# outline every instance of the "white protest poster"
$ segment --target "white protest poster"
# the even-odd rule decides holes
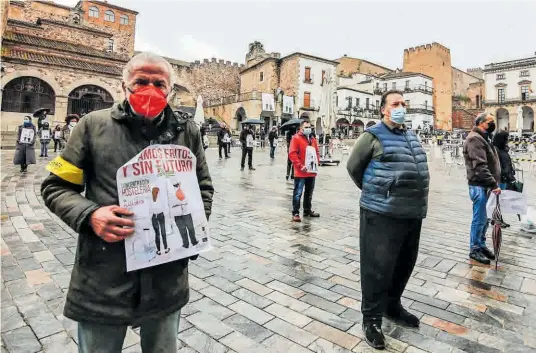
[[[196,158],[189,148],[176,145],[151,145],[134,157],[117,171],[117,182],[119,202],[120,206],[128,209],[134,213],[133,218],[135,231],[133,235],[125,240],[127,271],[131,271],[183,259],[211,249],[209,231],[196,173]]]
[[[231,138],[229,134],[230,133],[225,132],[224,134],[223,141],[225,143],[229,143],[231,142]]]
[[[50,139],[50,130],[42,130],[41,133],[41,139],[48,140]]]
[[[312,146],[307,146],[306,150],[305,159],[305,164],[308,173],[318,173],[318,157],[316,151],[316,149]]]
[[[249,148],[253,148],[254,146],[254,140],[253,135],[249,134],[246,137],[246,147]]]
[[[290,96],[285,96],[284,94],[283,99],[283,113],[289,114],[293,114],[294,112],[294,98]]]
[[[61,131],[57,131],[57,129],[54,133],[54,138],[57,139],[61,139]]]
[[[527,198],[524,194],[517,192],[509,190],[502,190],[499,196],[499,200],[500,208],[502,214],[513,214],[526,215],[528,206],[527,203]],[[497,203],[497,195],[491,193],[486,205],[487,217],[491,219]]]
[[[275,104],[274,95],[269,93],[262,93],[262,110],[265,111],[275,111]]]
[[[19,142],[25,144],[29,144],[33,141],[35,133],[34,129],[27,128],[23,128],[21,131],[20,139]]]

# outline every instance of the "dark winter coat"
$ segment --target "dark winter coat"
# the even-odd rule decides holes
[[[480,129],[475,127],[468,136],[464,144],[463,151],[467,173],[468,184],[471,185],[494,189],[499,188],[498,184],[501,178],[501,169],[499,159],[495,148]]]
[[[32,143],[20,143],[21,131],[22,133],[23,125],[18,127],[18,131],[16,143],[16,148],[14,157],[13,161],[14,165],[20,165],[24,164],[28,165],[32,164],[36,164],[35,146],[35,142],[37,137],[36,130],[35,126],[33,124],[27,128],[32,128],[34,131],[34,137]]]
[[[58,171],[44,180],[41,189],[45,205],[79,234],[76,256],[63,315],[77,321],[116,325],[134,325],[147,318],[161,318],[182,308],[189,301],[188,258],[136,271],[126,272],[125,242],[107,243],[95,234],[89,224],[89,217],[99,207],[119,204],[116,177],[117,170],[123,165],[152,143],[170,143],[189,147],[197,159],[197,176],[207,219],[211,214],[213,188],[199,130],[191,119],[177,119],[170,107],[165,108],[162,124],[146,126],[131,115],[128,103],[124,102],[107,109],[93,112],[85,116],[75,128],[60,158],[50,163],[61,170],[61,166],[69,165],[73,172],[67,176]],[[85,188],[85,196],[81,195]]]

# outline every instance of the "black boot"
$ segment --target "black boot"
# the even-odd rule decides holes
[[[481,249],[480,250],[484,256],[491,260],[495,260],[495,256],[492,251],[491,251],[486,247],[485,247]]]
[[[480,263],[488,265],[490,264],[490,260],[479,250],[474,250],[470,252],[470,258]]]
[[[417,317],[409,312],[405,309],[400,304],[395,307],[387,309],[385,316],[391,320],[399,324],[410,327],[419,327],[420,321]]]
[[[385,338],[381,327],[381,323],[373,322],[366,322],[368,323],[363,323],[363,327],[362,327],[365,337],[366,342],[372,347],[376,349],[381,350],[385,349]]]

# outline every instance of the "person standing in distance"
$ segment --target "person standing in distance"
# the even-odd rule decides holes
[[[501,191],[499,184],[501,180],[501,167],[498,154],[491,142],[491,135],[495,130],[496,126],[493,116],[487,113],[480,113],[475,120],[475,126],[469,134],[463,146],[463,151],[467,174],[467,178],[469,186],[469,195],[473,204],[473,215],[470,233],[470,252],[469,257],[478,262],[485,264],[490,264],[490,260],[495,260],[495,255],[486,247],[486,233],[488,226],[486,207],[489,191],[499,195]]]
[[[290,143],[289,152],[289,158],[293,164],[294,172],[294,187],[292,205],[293,209],[292,214],[292,220],[295,222],[301,222],[300,213],[301,196],[304,192],[304,199],[303,203],[304,213],[304,217],[311,217],[315,218],[320,217],[319,213],[312,210],[312,198],[317,174],[316,169],[320,158],[318,144],[315,137],[311,136],[312,131],[310,123],[304,120],[301,124],[299,132],[294,135]],[[306,158],[308,149],[316,154],[316,165],[312,169],[309,164],[310,159]]]
[[[411,275],[417,259],[422,222],[427,214],[429,185],[429,175],[426,154],[415,134],[404,126],[406,109],[403,94],[395,89],[384,93],[381,100],[381,110],[382,122],[366,130],[357,141],[347,163],[347,169],[356,186],[361,189],[360,210],[360,244],[363,329],[367,343],[375,349],[385,349],[385,338],[381,328],[383,315],[400,324],[412,327],[419,327],[419,319],[404,308],[401,303],[401,296]]]
[[[255,137],[254,133],[250,125],[245,125],[240,135],[240,140],[242,147],[241,168],[243,172],[245,165],[246,154],[248,158],[248,164],[249,170],[254,171],[255,169],[252,163],[252,157]]]
[[[270,158],[273,159],[275,158],[275,152],[277,145],[277,140],[278,136],[277,132],[277,128],[274,126],[270,132],[268,136],[268,138],[270,145]]]

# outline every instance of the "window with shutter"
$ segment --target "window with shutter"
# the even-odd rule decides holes
[[[323,86],[325,78],[325,73],[326,73],[323,69],[322,71],[322,77],[321,86]]]
[[[311,104],[311,96],[310,92],[304,92],[304,102],[303,106],[306,108],[310,108]]]
[[[311,81],[311,69],[310,67],[306,67],[305,70],[305,82],[310,83]]]

